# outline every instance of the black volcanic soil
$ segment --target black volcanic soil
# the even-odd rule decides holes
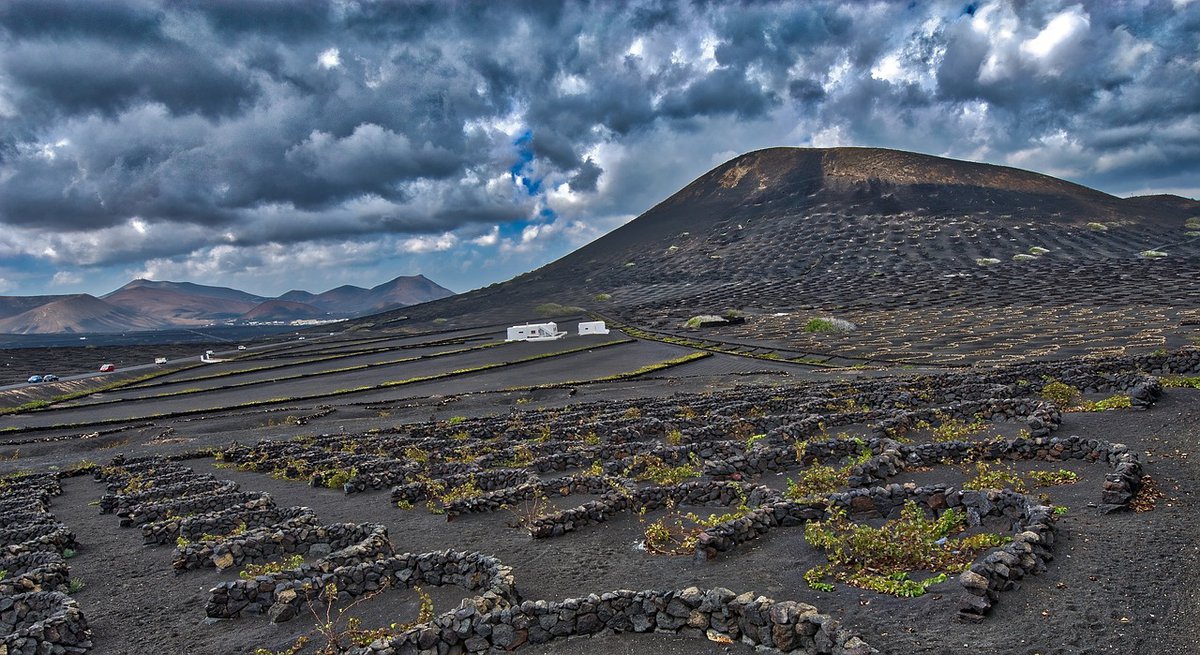
[[[1004,594],[993,613],[978,625],[955,620],[958,586],[952,581],[934,587],[926,597],[901,600],[840,585],[832,594],[810,591],[800,575],[820,561],[798,528],[778,529],[712,561],[655,557],[634,548],[642,527],[629,513],[556,539],[534,541],[510,526],[507,513],[463,516],[452,522],[419,509],[406,511],[391,506],[384,491],[351,496],[250,472],[212,468],[212,459],[193,460],[191,466],[238,482],[243,489],[267,491],[282,505],[311,506],[323,521],[384,522],[398,549],[420,552],[449,548],[484,551],[514,567],[519,590],[526,599],[558,599],[621,588],[724,587],[815,604],[885,653],[965,654],[980,652],[1032,654],[1197,652],[1200,633],[1192,619],[1200,610],[1200,526],[1193,519],[1200,511],[1200,466],[1195,457],[1200,391],[1172,389],[1152,410],[1067,415],[1058,434],[1118,440],[1133,446],[1168,497],[1150,513],[1101,515],[1096,507],[1105,467],[1078,463],[1064,464],[1082,476],[1078,484],[1048,489],[1054,501],[1070,509],[1061,522],[1054,558],[1045,574],[1026,578],[1020,590]],[[271,410],[231,410],[200,416],[158,420],[117,432],[81,438],[91,427],[6,434],[0,452],[2,470],[62,468],[85,458],[103,462],[115,454],[167,453],[242,442],[344,431],[356,434],[409,422],[567,406],[578,403],[722,390],[744,382],[790,385],[827,374],[791,364],[719,355],[628,382],[521,391],[479,392],[507,374],[509,385],[573,373],[575,378],[633,369],[685,349],[643,341],[649,356],[638,356],[639,347],[623,345],[536,363],[505,373],[477,373],[428,385],[420,394],[403,388],[363,406],[358,395],[337,401],[334,412],[297,426],[292,418],[317,412],[319,402],[284,404]],[[119,655],[164,652],[196,654],[251,653],[255,647],[282,648],[313,625],[306,617],[276,627],[260,616],[214,623],[202,620],[208,587],[235,574],[208,570],[175,576],[170,568],[171,547],[142,547],[139,531],[118,528],[117,519],[88,506],[103,490],[87,478],[66,480],[64,494],[54,499],[52,512],[75,532],[82,546],[70,562],[73,574],[88,585],[76,595],[95,632],[98,653]],[[749,647],[657,635],[621,635],[560,642],[526,649],[531,653],[748,653]],[[396,591],[379,596],[355,611],[372,625],[411,619],[417,608],[414,594]],[[962,483],[964,472],[956,467],[937,467],[930,471],[901,474],[895,481]],[[432,590],[438,612],[455,607],[464,592],[452,588]],[[313,355],[347,349],[336,339],[322,346],[303,346]],[[760,481],[778,489],[786,476],[771,475]],[[581,496],[555,500],[562,508],[591,498]],[[605,352],[604,367],[580,365]],[[504,359],[504,347],[483,350]],[[1012,425],[995,428],[1008,436]]]
[[[53,373],[60,376],[94,372],[104,363],[112,363],[120,369],[128,366],[153,363],[158,356],[173,359],[201,356],[207,349],[230,349],[229,343],[211,342],[210,343],[168,344],[145,346],[96,346],[0,349],[0,386],[25,382],[30,375]]]
[[[716,585],[807,602],[835,615],[884,653],[975,653],[1068,654],[1198,652],[1200,632],[1192,619],[1200,609],[1200,526],[1193,520],[1200,509],[1195,483],[1200,477],[1200,463],[1186,455],[1196,448],[1195,426],[1200,418],[1200,392],[1174,390],[1151,411],[1069,415],[1059,433],[1111,438],[1115,434],[1144,454],[1149,471],[1169,497],[1150,513],[1101,516],[1095,506],[1103,470],[1076,465],[1084,476],[1079,484],[1051,489],[1055,502],[1071,508],[1061,522],[1055,558],[1044,575],[1027,578],[1021,590],[1004,595],[993,614],[977,625],[954,620],[956,590],[952,582],[937,586],[926,597],[903,600],[841,586],[832,594],[809,591],[799,574],[818,560],[803,542],[802,529],[781,529],[711,562],[654,557],[633,549],[640,527],[628,514],[558,539],[535,542],[508,526],[506,513],[461,517],[452,523],[420,510],[403,511],[391,507],[382,491],[355,496],[235,470],[213,470],[220,476],[274,495],[280,505],[310,505],[324,521],[378,521],[387,524],[398,548],[418,552],[447,548],[478,549],[498,556],[513,568],[524,597],[554,599],[619,588],[669,588]],[[138,531],[118,529],[114,515],[100,515],[86,503],[100,497],[100,486],[80,477],[67,482],[52,511],[75,531],[83,546],[70,564],[88,586],[76,595],[96,633],[97,653],[138,654],[152,651],[196,654],[247,653],[260,646],[280,648],[305,629],[304,618],[276,627],[260,616],[209,625],[201,620],[207,587],[231,574],[192,572],[176,577],[170,572],[170,547],[141,547]],[[750,648],[659,636],[624,635],[577,640],[526,649],[530,653],[578,652],[609,655],[643,652],[686,653],[750,652]],[[358,612],[368,621],[390,622],[416,613],[413,594],[389,591]],[[447,588],[434,593],[439,612],[455,606],[462,594]],[[940,477],[936,470],[924,476],[954,480],[956,471]],[[196,461],[197,470],[209,470],[204,461]]]

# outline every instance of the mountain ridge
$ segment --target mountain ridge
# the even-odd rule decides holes
[[[780,311],[796,306],[850,302],[861,291],[889,293],[888,281],[902,278],[926,288],[949,275],[977,279],[986,294],[987,277],[1021,276],[1029,269],[1061,268],[1066,276],[1083,264],[1111,267],[1116,276],[1127,261],[1141,267],[1140,254],[1180,240],[1178,255],[1158,265],[1170,267],[1195,247],[1182,242],[1186,218],[1200,214],[1200,202],[1174,196],[1121,198],[1072,182],[1017,168],[879,148],[779,148],[752,151],[716,166],[622,226],[560,258],[510,280],[404,311],[410,322],[471,315],[520,320],[536,317],[538,307],[553,303],[632,317],[647,311],[673,318],[745,306]],[[398,315],[387,314],[369,319],[378,323],[399,319]],[[848,281],[822,286],[822,276]],[[1036,280],[1040,284],[1053,282],[1052,275]],[[983,267],[994,259],[997,269]],[[790,286],[791,295],[778,290]]]
[[[181,327],[194,327],[223,322],[284,322],[344,319],[362,315],[371,311],[383,311],[447,296],[453,293],[421,275],[396,277],[369,290],[347,284],[317,295],[295,289],[277,298],[263,297],[236,289],[185,282],[157,281],[138,278],[100,297],[84,294],[37,296],[0,296],[0,333],[27,334],[124,332]]]

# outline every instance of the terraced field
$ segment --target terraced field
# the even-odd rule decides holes
[[[1120,199],[1031,173],[887,151],[778,149],[734,159],[624,227],[569,256],[508,283],[321,332],[259,345],[218,364],[186,365],[0,393],[0,531],[7,563],[0,563],[0,642],[9,652],[348,653],[668,653],[795,652],[816,655],[1015,653],[1068,654],[1200,652],[1198,468],[1195,427],[1200,416],[1200,350],[1195,346],[1200,249],[1186,227],[1200,212],[1194,202],[1168,198]],[[554,316],[572,336],[552,342],[504,343],[504,320]],[[600,316],[614,328],[608,336],[575,336],[577,321]]]

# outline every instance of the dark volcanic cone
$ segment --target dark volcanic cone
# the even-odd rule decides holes
[[[774,148],[746,154],[719,166],[626,225],[560,259],[508,282],[403,311],[414,320],[470,315],[504,320],[531,317],[534,307],[549,302],[573,305],[639,320],[658,315],[677,317],[738,307],[771,312],[813,305],[845,309],[876,306],[881,297],[916,295],[918,304],[968,292],[1000,305],[1076,283],[1078,297],[1104,302],[1103,287],[1148,264],[1144,251],[1166,249],[1170,256],[1154,261],[1156,274],[1171,274],[1197,255],[1196,240],[1186,236],[1185,220],[1200,215],[1200,202],[1172,196],[1123,199],[1055,178],[1017,169],[892,150],[865,148]],[[1144,294],[1169,294],[1162,302],[1177,300],[1177,283],[1156,288],[1148,284]]]

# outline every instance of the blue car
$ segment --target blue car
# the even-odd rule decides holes
[[[43,382],[43,377],[39,375],[34,375],[29,377],[27,382],[31,384],[39,383]]]

